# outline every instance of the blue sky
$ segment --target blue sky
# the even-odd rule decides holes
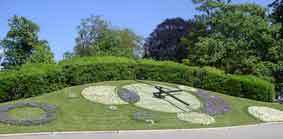
[[[0,0],[0,38],[4,38],[8,29],[8,19],[15,14],[26,17],[38,24],[41,28],[39,35],[41,39],[44,39],[48,41],[52,50],[55,54],[55,58],[58,60],[62,59],[62,56],[65,51],[72,51],[75,44],[74,40],[77,34],[76,27],[80,24],[80,20],[91,15],[99,15],[108,20],[111,21],[114,26],[119,27],[126,28],[126,27],[131,29],[139,35],[146,38],[152,30],[161,22],[166,18],[179,17],[186,19],[193,17],[197,12],[190,0]],[[238,3],[247,2],[254,2],[265,6],[271,2],[271,0],[235,0],[233,1]]]

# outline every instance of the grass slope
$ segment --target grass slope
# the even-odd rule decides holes
[[[176,114],[168,113],[155,112],[160,118],[160,122],[153,125],[146,123],[134,121],[131,117],[134,112],[145,110],[132,105],[118,105],[118,110],[114,111],[109,109],[109,106],[91,102],[83,98],[80,94],[84,88],[94,85],[115,85],[119,86],[135,82],[133,81],[122,81],[116,82],[112,82],[104,82],[79,86],[75,86],[51,93],[36,97],[0,104],[1,105],[9,104],[22,101],[32,101],[42,103],[52,104],[58,106],[57,115],[57,120],[47,124],[36,126],[17,126],[0,124],[0,133],[12,133],[33,132],[62,131],[81,131],[117,130],[146,129],[191,128],[219,127],[226,126],[230,126],[259,123],[260,121],[255,119],[247,113],[248,106],[258,105],[259,106],[267,106],[283,110],[283,105],[254,101],[246,99],[232,97],[217,93],[211,92],[215,95],[221,96],[223,98],[231,105],[232,111],[220,116],[215,117],[216,123],[208,126],[186,123],[177,119]],[[174,83],[169,85],[174,86]]]

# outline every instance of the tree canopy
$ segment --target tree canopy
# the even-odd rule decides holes
[[[202,32],[193,30],[188,34],[186,35],[183,41],[187,46],[189,48],[188,59],[191,65],[202,66],[214,66],[225,70],[226,72],[235,74],[252,74],[271,81],[275,81],[277,91],[283,91],[283,64],[282,66],[283,57],[282,20],[282,14],[280,4],[282,7],[282,1],[277,0],[272,4],[273,10],[271,16],[268,15],[267,9],[258,5],[246,3],[244,4],[234,4],[229,1],[205,0],[195,1],[199,4],[198,9],[204,12],[204,14],[197,15],[194,20],[198,21],[199,25],[203,25],[201,31]],[[195,41],[192,41],[194,37],[199,38]]]
[[[280,35],[281,39],[283,39],[283,1],[281,0],[275,0],[271,5],[270,3],[270,7],[272,7],[273,8],[271,16],[274,20],[275,23],[277,23],[281,24]]]
[[[216,8],[220,6],[220,5],[227,4],[231,3],[232,0],[192,0],[193,3],[198,5],[196,9],[200,11],[205,12],[206,15],[209,16],[214,12]]]
[[[40,63],[47,64],[54,63],[54,55],[51,50],[46,41],[42,41],[42,42],[37,44],[37,45],[34,49],[32,54],[28,60],[27,62],[30,63]]]
[[[129,29],[121,29],[112,27],[111,23],[105,20],[98,16],[90,16],[90,17],[82,20],[80,25],[78,27],[78,35],[76,39],[76,45],[74,51],[76,56],[92,56],[103,55],[122,56],[133,57],[133,49],[139,46],[141,41],[141,38]]]
[[[271,25],[266,15],[266,9],[254,4],[226,4],[214,8],[217,8],[210,19],[210,34],[204,37],[200,37],[198,42],[193,45],[187,45],[191,48],[193,53],[190,53],[189,58],[195,65],[208,65],[222,68],[231,73],[254,74],[256,71],[256,65],[261,62],[275,62],[283,60],[282,50],[282,40],[278,40],[273,37],[279,27],[277,24]]]
[[[28,62],[28,61],[35,62],[43,62],[42,60],[40,61],[35,60],[37,59],[31,60],[30,59],[33,55],[38,55],[38,51],[36,51],[42,49],[39,47],[48,47],[49,50],[49,48],[46,41],[42,40],[39,39],[38,34],[40,30],[39,26],[30,20],[24,17],[20,16],[13,16],[9,21],[9,25],[10,29],[3,40],[1,40],[1,48],[3,49],[4,57],[2,64],[2,66],[6,69],[13,69],[18,67]],[[49,60],[48,58],[47,61],[52,62],[53,60],[53,54],[51,55]],[[52,53],[51,51],[48,51],[48,53]],[[45,59],[44,58],[44,63],[46,63]],[[40,57],[42,56],[38,56],[36,57]]]
[[[171,60],[180,62],[182,59],[186,58],[188,52],[187,47],[183,44],[181,43],[181,39],[188,33],[191,28],[191,26],[190,22],[188,22],[181,18],[174,18],[170,19],[167,19],[157,26],[156,28],[150,35],[146,40],[145,44],[144,45],[145,53],[145,57],[150,58],[152,58],[158,60]]]

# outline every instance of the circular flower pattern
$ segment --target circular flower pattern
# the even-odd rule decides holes
[[[129,103],[125,102],[122,100],[120,98],[117,94],[116,91],[116,87],[114,86],[108,86],[105,85],[101,86],[92,86],[84,89],[81,94],[82,94],[82,96],[88,100],[92,101],[93,102],[109,105],[116,105],[123,104],[127,104]]]
[[[6,105],[0,107],[0,122],[13,125],[25,125],[23,126],[37,125],[44,124],[56,119],[56,107],[53,105],[47,105],[34,102],[23,102],[19,103]],[[10,111],[17,108],[24,108],[22,107],[26,107],[37,108],[41,109],[46,112],[45,113],[43,116],[33,119],[18,119],[10,116],[8,113]]]
[[[158,90],[153,86],[146,84],[140,83],[136,83],[138,84],[132,84],[124,86],[123,88],[137,92],[140,97],[140,101],[134,104],[136,105],[136,106],[151,110],[163,112],[175,113],[184,112],[188,112],[192,110],[198,109],[202,106],[201,105],[200,101],[194,96],[187,92],[182,91],[180,92],[176,92],[174,95],[179,98],[190,104],[189,106],[185,105],[182,103],[171,97],[167,96],[163,99],[160,99],[153,96],[153,92],[158,92]],[[176,90],[177,88],[161,85],[157,85],[163,87],[167,90]]]
[[[256,118],[262,120],[260,121],[269,122],[276,122],[283,121],[283,111],[282,111],[275,109],[267,107],[257,106],[252,106],[248,108],[248,112],[253,116]]]
[[[208,115],[203,113],[191,112],[189,113],[178,113],[177,116],[178,119],[184,121],[189,122],[194,124],[198,124],[207,125],[212,124],[216,122],[214,118]]]

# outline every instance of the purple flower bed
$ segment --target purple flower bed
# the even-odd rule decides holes
[[[203,112],[212,116],[223,114],[230,111],[230,107],[221,97],[212,95],[208,92],[203,90],[200,90],[195,94],[203,101],[204,105]]]

